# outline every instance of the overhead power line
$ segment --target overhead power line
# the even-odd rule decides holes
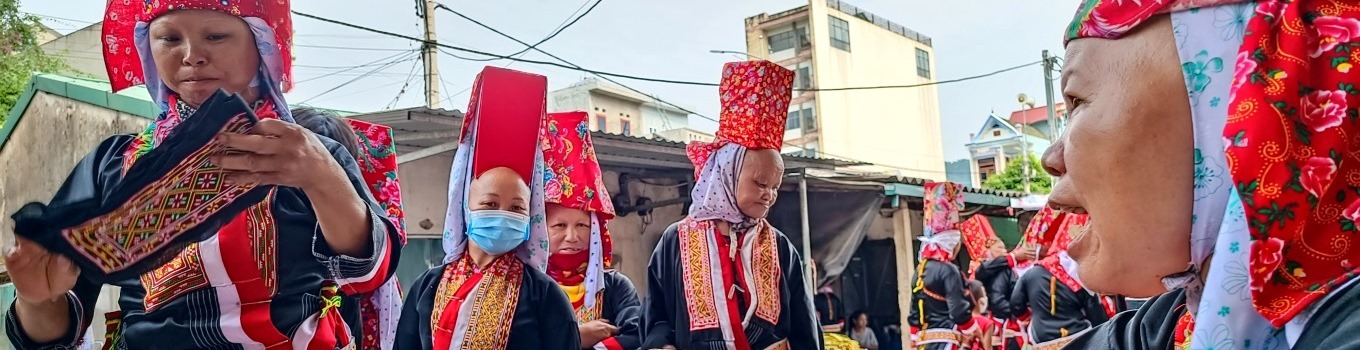
[[[600,4],[603,0],[596,0],[585,12],[571,19],[563,25],[561,25],[550,34],[539,41],[515,53],[509,54],[510,57],[515,57],[536,49],[540,45],[552,39],[579,21],[586,16]],[[441,3],[437,3],[435,7],[449,12],[471,21],[476,21],[469,18]],[[488,58],[484,59],[470,58],[463,58],[461,59],[472,61],[482,61],[480,62],[499,60],[499,58]]]
[[[581,67],[536,47],[532,49],[567,64],[517,58],[439,43],[433,43],[435,46],[473,54],[527,63],[551,66],[589,73],[638,93],[647,94],[641,91],[609,78],[611,77],[654,82],[700,86],[715,86],[719,84],[641,77],[601,71]],[[819,89],[805,89],[800,91],[836,91],[918,87],[965,81],[987,77],[1041,63],[1040,61],[1033,62],[980,75],[921,84]],[[361,30],[424,43],[424,40],[410,36],[343,22],[296,11],[291,12],[297,15],[320,21]],[[681,106],[659,98],[654,98],[659,102],[664,103],[685,112],[716,123],[717,119],[689,110]],[[527,47],[532,45],[465,16],[461,16],[475,23],[502,36],[515,41]],[[907,171],[937,173],[948,173],[929,169],[917,169],[880,164],[875,164],[883,167]],[[857,161],[851,158],[820,151],[818,152],[832,158],[838,158],[849,161]],[[805,146],[784,142],[784,144],[806,150]],[[457,12],[445,6],[445,11]]]
[[[462,52],[508,60],[556,67],[584,72],[602,76],[607,76],[625,79],[684,85],[717,87],[717,83],[698,82],[645,77],[601,71],[582,67],[577,65],[567,65],[559,63],[526,59],[497,54],[440,43],[431,43],[439,47]],[[1008,68],[977,76],[919,84],[837,88],[817,89],[799,89],[799,91],[837,91],[879,89],[912,88],[964,81],[981,78],[1042,63],[1038,61]],[[409,40],[424,43],[423,39],[401,34],[339,21],[296,11],[291,11],[296,15],[320,21],[352,28]],[[512,39],[506,34],[496,31],[502,35]],[[517,41],[524,45],[532,45],[521,41]],[[478,22],[476,22],[486,28],[491,28]],[[534,48],[535,51],[544,52],[540,49]],[[446,11],[452,11],[445,6]]]
[[[637,89],[599,74],[594,74],[598,77],[640,94],[652,96],[654,100],[671,106],[685,112],[716,123],[720,123],[717,119],[689,110],[683,107]],[[528,46],[529,44],[521,40],[459,13],[454,13],[484,28],[504,37],[524,45]],[[885,167],[900,170],[941,174],[948,174],[947,170],[945,172],[929,169],[917,169],[893,166],[889,165],[878,165]],[[532,49],[570,66],[579,67],[579,66],[567,60],[550,53],[540,48],[534,48]],[[858,161],[852,158],[821,152],[821,153],[833,158],[838,158],[849,161]],[[806,146],[790,143],[784,140],[784,144],[801,149],[807,150]],[[445,10],[452,11],[450,8]]]

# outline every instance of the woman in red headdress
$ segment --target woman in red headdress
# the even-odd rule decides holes
[[[580,350],[577,316],[558,283],[546,273],[549,262],[549,233],[545,219],[546,155],[540,144],[545,115],[547,82],[545,76],[488,66],[476,78],[450,174],[449,195],[443,239],[444,261],[415,280],[408,295],[397,330],[396,349],[407,350],[477,349],[482,350]]]
[[[1020,318],[1029,320],[1028,338],[1037,350],[1061,348],[1073,335],[1104,323],[1109,317],[1102,303],[1102,297],[1084,288],[1075,277],[1075,263],[1068,255],[1066,249],[1075,231],[1083,229],[1086,219],[1084,214],[1069,214],[1057,212],[1045,207],[1031,222],[1026,237],[1031,246],[1039,247],[1041,259],[1021,276],[1010,299],[1011,308],[1010,313]]]
[[[644,348],[651,349],[669,346],[681,349],[822,349],[821,333],[804,276],[802,257],[789,241],[765,219],[776,198],[784,173],[780,153],[794,73],[767,60],[725,64],[720,91],[723,111],[715,143],[691,142],[687,151],[696,168],[696,183],[691,195],[693,202],[686,218],[666,229],[649,262],[649,294],[643,328]]]
[[[641,346],[639,336],[640,303],[633,284],[627,277],[612,269],[612,240],[606,225],[614,215],[613,205],[603,182],[603,174],[596,159],[586,112],[550,113],[543,129],[542,147],[547,170],[545,174],[546,214],[551,255],[547,272],[566,293],[574,308],[580,325],[581,349],[636,350]]]
[[[32,223],[47,222],[41,210],[16,213],[18,245],[4,256],[18,296],[5,326],[11,343],[19,349],[62,349],[74,347],[92,319],[93,305],[104,283],[120,287],[119,311],[108,315],[106,347],[147,349],[276,348],[338,349],[354,344],[337,308],[343,294],[367,293],[389,279],[402,245],[397,228],[370,194],[353,157],[339,144],[294,124],[283,94],[291,87],[291,26],[288,0],[165,0],[153,1],[109,1],[104,27],[103,53],[115,91],[143,83],[162,112],[141,135],[109,137],[79,163],[46,208],[48,214],[99,201],[127,200],[114,210],[63,230]],[[222,130],[204,127],[222,122],[217,111],[230,110],[232,100],[213,93],[220,90],[240,96],[236,105],[253,113],[235,115]],[[150,183],[130,196],[126,183]],[[84,231],[87,225],[105,225],[118,231]],[[259,121],[244,125],[240,121],[251,115]],[[86,236],[72,236],[70,232],[93,232]]]
[[[1071,257],[1079,264],[1081,283],[1094,291],[1150,298],[1137,312],[1119,314],[1105,325],[1078,337],[1068,348],[1099,349],[1349,349],[1360,343],[1360,292],[1355,278],[1360,272],[1360,245],[1354,244],[1360,220],[1360,123],[1356,122],[1360,98],[1360,70],[1353,69],[1359,57],[1360,8],[1355,1],[1311,0],[1167,0],[1159,1],[1083,1],[1066,33],[1062,86],[1072,118],[1068,130],[1044,154],[1045,169],[1059,178],[1049,199],[1050,206],[1091,215],[1090,230],[1070,244]]]

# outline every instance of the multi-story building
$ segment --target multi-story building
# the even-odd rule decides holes
[[[841,158],[878,164],[872,170],[887,171],[900,175],[936,180],[945,180],[937,90],[934,86],[905,88],[841,90],[836,88],[925,84],[935,81],[932,43],[931,39],[902,26],[838,0],[811,0],[808,5],[773,14],[764,13],[745,19],[747,54],[755,58],[768,59],[796,72],[795,86],[787,124],[785,152],[820,157]]]
[[[1050,128],[1046,106],[1040,106],[1015,111],[1006,119],[990,114],[977,132],[969,135],[969,143],[965,146],[969,149],[973,183],[979,185],[985,183],[987,178],[1003,171],[1011,160],[1018,159],[1026,152],[1036,156],[1042,154],[1052,142],[1054,133],[1061,131]],[[1065,107],[1058,103],[1055,107],[1055,116],[1058,120],[1059,130],[1065,119]]]
[[[585,111],[591,114],[591,130],[632,136],[651,136],[664,131],[688,127],[689,108],[681,109],[650,96],[593,78],[587,78],[569,87],[550,92],[548,98],[548,111]]]

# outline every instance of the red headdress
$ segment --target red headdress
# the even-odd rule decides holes
[[[545,202],[590,212],[592,219],[591,235],[589,239],[589,250],[578,254],[552,254],[549,260],[548,275],[564,286],[578,286],[584,284],[585,289],[584,298],[574,301],[582,321],[594,320],[600,316],[595,300],[603,286],[602,280],[603,270],[612,266],[612,240],[607,229],[607,222],[614,217],[614,209],[603,180],[603,173],[596,158],[591,138],[587,112],[550,113],[542,131],[541,145],[544,155]]]
[[[456,297],[437,302],[431,315],[434,349],[448,349],[458,339],[490,339],[478,347],[505,348],[505,335],[509,330],[511,313],[495,312],[478,312],[474,310],[513,310],[518,300],[518,291],[525,266],[544,271],[549,259],[547,231],[544,221],[544,193],[542,161],[539,138],[545,115],[547,82],[545,76],[495,67],[486,67],[476,78],[460,135],[460,142],[450,174],[449,203],[446,214],[443,241],[445,269],[436,295],[457,296],[465,283],[478,283],[476,296],[466,295],[477,308],[462,308]],[[489,170],[504,167],[517,173],[529,187],[532,193],[528,204],[530,225],[528,239],[515,248],[514,253],[518,259],[497,259],[480,274],[474,273],[478,268],[467,259],[462,259],[467,248],[466,223],[468,192],[472,180]],[[469,276],[494,276],[505,283],[487,283],[488,279]]]
[[[711,154],[729,142],[741,145],[751,150],[764,149],[781,149],[795,72],[768,61],[744,61],[740,62],[730,62],[724,65],[723,76],[719,89],[721,101],[719,128],[714,142],[691,142],[687,148],[687,153],[695,167],[695,176],[698,177]]]
[[[546,246],[546,228],[542,223],[543,207],[541,200],[543,195],[542,176],[535,176],[536,167],[540,165],[539,133],[546,115],[546,76],[487,66],[476,78],[460,133],[460,144],[450,180],[450,202],[445,219],[445,232],[460,232],[465,230],[464,212],[469,182],[490,169],[504,167],[513,170],[529,185],[534,197],[530,204],[531,227],[529,239],[517,249],[520,259],[541,270],[546,268],[548,253],[538,246]],[[465,247],[465,236],[456,234],[444,236],[445,263],[462,254]]]
[[[495,67],[486,67],[477,77],[461,131],[460,138],[467,138],[475,126],[477,135],[488,136],[476,138],[476,149],[472,157],[472,173],[474,178],[491,169],[505,167],[512,169],[528,182],[532,180],[535,163],[533,156],[521,156],[535,154],[539,136],[537,132],[525,132],[527,124],[541,127],[545,116],[546,80],[544,76]]]
[[[969,272],[974,271],[987,258],[986,253],[989,246],[1000,239],[995,233],[988,219],[984,215],[976,214],[959,224],[959,230],[961,234],[964,245],[970,257],[970,263]]]
[[[108,75],[114,92],[147,82],[141,55],[150,52],[140,52],[135,38],[137,30],[145,30],[152,20],[171,11],[189,9],[210,10],[225,13],[244,18],[256,18],[273,30],[273,48],[260,48],[263,55],[275,53],[263,51],[273,49],[279,57],[278,78],[283,93],[291,90],[292,79],[291,70],[292,26],[290,10],[290,0],[109,0],[102,28],[103,52]]]
[[[364,180],[375,199],[395,225],[404,244],[406,239],[400,187],[398,178],[396,152],[392,129],[387,126],[354,119],[345,119],[356,135],[359,143],[359,154],[354,155]],[[361,349],[378,349],[383,344],[392,344],[394,340],[389,335],[394,333],[382,331],[395,329],[399,316],[401,303],[399,286],[397,278],[393,277],[372,294],[360,300],[360,310],[363,322],[364,336],[360,341]]]
[[[393,140],[393,132],[390,127],[355,119],[344,119],[356,134],[361,154],[354,155],[368,189],[386,212],[385,214],[396,224],[402,238],[405,238],[404,212],[402,208],[402,201],[397,169],[396,146]]]
[[[1256,311],[1275,327],[1281,327],[1360,271],[1360,250],[1351,245],[1360,217],[1360,184],[1354,179],[1360,165],[1351,155],[1358,151],[1352,135],[1360,134],[1360,125],[1351,121],[1360,99],[1354,84],[1360,80],[1360,70],[1352,69],[1359,58],[1354,54],[1360,28],[1360,8],[1333,1],[1294,0],[1263,0],[1249,6],[1235,63],[1225,65],[1234,71],[1223,134],[1233,182],[1244,208],[1250,254],[1249,263],[1251,301]],[[1129,33],[1155,15],[1208,6],[1246,2],[1242,0],[1170,0],[1166,1],[1084,1],[1066,34],[1067,40],[1092,37],[1113,39]]]

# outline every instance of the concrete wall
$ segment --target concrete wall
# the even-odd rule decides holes
[[[39,91],[33,99],[0,151],[0,188],[0,223],[5,247],[13,241],[12,223],[8,215],[27,202],[35,201],[47,202],[64,181],[74,165],[106,138],[115,134],[140,132],[150,121],[146,119]],[[118,288],[106,286],[95,306],[95,318],[91,329],[93,338],[103,341],[103,314],[117,309],[116,300]]]
[[[103,61],[101,40],[102,32],[102,22],[93,24],[64,36],[53,39],[41,45],[42,50],[47,54],[59,57],[69,66],[73,72],[80,76],[107,81],[108,80],[107,71]]]
[[[830,157],[847,157],[872,163],[910,169],[901,171],[900,175],[935,180],[944,180],[945,176],[937,88],[933,86],[915,88],[817,92],[817,98],[821,151]],[[813,44],[814,76],[818,88],[919,84],[934,81],[917,76],[916,49],[922,49],[930,54],[932,79],[941,75],[934,67],[937,59],[931,47],[884,29],[862,19],[828,8],[825,1],[810,1],[809,10]],[[850,52],[830,46],[829,15],[849,22]]]
[[[577,85],[550,92],[547,99],[549,112],[591,111],[591,103],[588,89],[586,86]]]

